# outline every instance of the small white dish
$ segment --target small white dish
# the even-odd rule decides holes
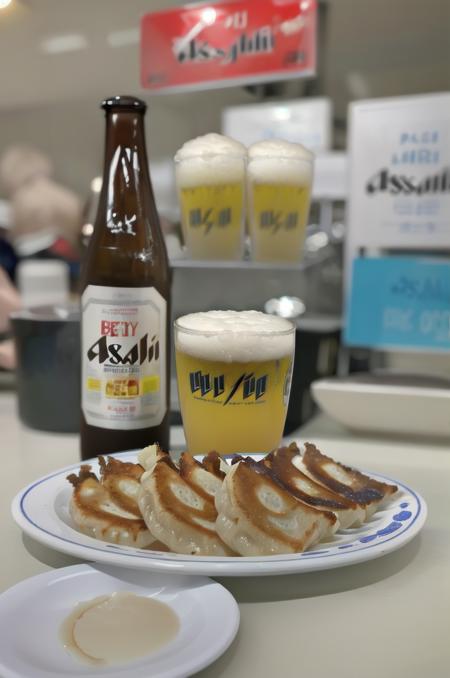
[[[330,378],[317,381],[312,384],[312,392],[314,399],[324,412],[339,423],[351,430],[387,434],[430,436],[450,439],[450,380],[384,372],[372,374],[356,374],[346,378]]]
[[[223,586],[206,578],[147,573],[101,566],[78,565],[51,571],[25,580],[0,595],[0,675],[4,678],[53,678],[94,676],[100,678],[181,678],[191,675],[209,665],[225,651],[234,639],[239,625],[239,609],[233,597]],[[154,598],[170,606],[179,618],[180,627],[175,639],[154,653],[129,663],[108,667],[97,667],[82,663],[65,649],[59,635],[61,624],[79,602],[86,601],[101,595],[108,595],[118,590]]]
[[[17,524],[30,536],[51,548],[87,560],[156,572],[214,576],[243,576],[276,575],[314,571],[334,568],[370,560],[396,550],[412,539],[420,530],[425,522],[427,509],[424,500],[415,492],[400,482],[377,474],[369,473],[375,479],[396,484],[400,490],[361,527],[338,530],[330,542],[323,542],[302,553],[261,557],[221,557],[184,555],[122,546],[97,540],[81,533],[74,528],[69,513],[69,502],[72,490],[66,478],[69,473],[78,471],[78,464],[61,470],[38,480],[22,490],[13,500],[12,513]],[[137,461],[137,451],[111,455],[123,461]],[[98,460],[91,460],[92,471],[98,473]],[[262,455],[252,455],[255,460],[259,459]]]

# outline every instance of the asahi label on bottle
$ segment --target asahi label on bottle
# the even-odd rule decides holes
[[[139,429],[159,425],[166,414],[166,322],[167,306],[165,300],[154,287],[131,288],[88,285],[82,296],[82,409],[88,425],[111,429]]]

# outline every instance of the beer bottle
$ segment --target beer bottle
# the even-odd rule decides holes
[[[169,358],[170,276],[166,248],[160,226],[150,179],[144,132],[145,102],[131,96],[116,96],[102,102],[106,117],[105,161],[102,187],[93,233],[86,255],[81,279],[82,335],[82,382],[81,453],[82,459],[122,450],[141,448],[157,441],[164,450],[169,448]]]

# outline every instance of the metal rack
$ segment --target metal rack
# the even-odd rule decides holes
[[[228,307],[235,310],[242,310],[250,308],[261,310],[268,299],[285,295],[301,297],[311,310],[316,310],[316,295],[320,285],[319,281],[321,268],[330,258],[330,252],[323,252],[294,263],[257,262],[245,260],[235,261],[200,261],[188,259],[172,259],[171,264],[173,275],[173,306],[172,313],[175,318],[185,313]]]

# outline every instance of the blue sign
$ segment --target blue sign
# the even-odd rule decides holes
[[[442,260],[411,256],[391,257],[354,259],[351,294],[348,305],[345,332],[345,341],[348,345],[378,348],[405,348],[450,351],[450,263]]]

